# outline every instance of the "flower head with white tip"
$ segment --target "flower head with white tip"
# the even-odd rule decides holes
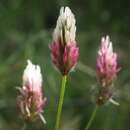
[[[76,29],[75,22],[76,24],[74,14],[72,12],[69,7],[61,7],[59,16],[58,18],[56,27],[53,34],[53,40],[51,45],[49,45],[49,49],[50,47],[52,61],[57,68],[59,69],[63,76],[69,73],[72,68],[76,65],[79,54],[79,49],[76,44],[75,37]]]
[[[111,87],[113,86],[113,81],[115,78],[117,74],[117,73],[119,70],[117,66],[117,54],[113,52],[112,42],[110,40],[109,36],[106,36],[106,39],[104,36],[101,40],[101,46],[98,52],[97,59],[96,69],[97,73],[97,77],[99,82],[101,86],[97,101],[98,104],[103,104],[112,97]]]
[[[105,79],[109,80],[107,81],[109,82],[105,82],[109,84],[116,76],[116,75],[118,71],[117,64],[117,54],[113,52],[112,42],[110,41],[109,36],[106,36],[106,38],[103,37],[101,41],[101,46],[98,52],[97,61],[97,77],[102,80]],[[104,82],[103,84],[105,84]]]
[[[31,64],[33,63],[29,60],[26,62],[28,63],[27,66],[24,71],[23,76],[23,84],[22,88],[19,88],[20,93],[17,98],[17,103],[20,110],[25,119],[30,120],[34,118],[35,116],[40,114],[43,110],[42,110],[46,102],[46,97],[43,97],[42,90],[42,76],[41,71],[39,66],[37,65]]]

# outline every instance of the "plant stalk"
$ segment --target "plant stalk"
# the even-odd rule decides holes
[[[22,128],[22,130],[26,130],[26,124],[25,122]]]
[[[96,105],[95,109],[94,109],[92,114],[86,127],[85,130],[89,130],[90,126],[91,126],[94,119],[96,115],[98,109],[98,105]]]
[[[67,79],[67,75],[66,75],[62,77],[61,87],[59,100],[57,114],[56,119],[55,130],[60,130],[60,126],[61,116],[63,103],[65,91],[66,83]]]

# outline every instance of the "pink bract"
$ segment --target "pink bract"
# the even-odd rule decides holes
[[[76,42],[70,42],[64,46],[59,42],[53,42],[49,47],[51,51],[51,58],[53,63],[60,71],[63,75],[65,75],[69,73],[72,68],[73,70],[73,68],[76,64],[78,59],[79,53],[79,49],[76,45]]]

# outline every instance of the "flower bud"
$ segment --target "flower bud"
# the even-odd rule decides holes
[[[46,101],[46,97],[43,97],[42,90],[42,77],[40,67],[37,65],[32,64],[30,60],[28,60],[28,64],[25,70],[24,69],[23,78],[23,84],[22,88],[19,88],[19,90],[20,94],[18,95],[17,100],[18,107],[25,120],[31,120],[35,119],[36,116],[40,114],[43,110],[42,110],[45,105]]]
[[[79,49],[76,44],[75,37],[76,28],[75,23],[75,18],[69,7],[61,7],[60,12],[60,14],[58,18],[56,27],[53,34],[53,39],[52,44],[49,45],[49,46],[51,53],[51,58],[53,63],[59,70],[62,74],[62,75],[66,75],[71,71],[69,70],[73,69],[77,62],[79,54]]]

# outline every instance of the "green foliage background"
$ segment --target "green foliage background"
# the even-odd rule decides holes
[[[47,121],[47,125],[43,126],[42,122],[39,120],[36,122],[29,124],[27,130],[54,130],[57,103],[59,92],[59,88],[61,76],[55,69],[50,60],[50,54],[48,46],[52,39],[52,32],[55,27],[60,7],[66,5],[70,7],[75,15],[77,22],[77,42],[80,49],[80,57],[75,72],[71,73],[68,79],[63,109],[62,120],[62,130],[83,130],[94,108],[94,96],[96,87],[95,66],[97,50],[100,44],[100,38],[103,36],[108,34],[113,42],[114,50],[118,53],[119,65],[121,68],[116,81],[114,93],[114,99],[120,103],[120,106],[114,106],[113,104],[109,103],[101,107],[93,124],[91,130],[130,130],[130,55],[130,3],[128,0],[62,0],[12,0],[0,0],[0,130],[21,130],[24,122],[21,120],[16,107],[16,100],[17,92],[16,87],[22,85],[22,77],[23,71],[26,65],[26,59],[32,59],[33,63],[41,65],[43,76],[43,89],[48,101],[44,111],[44,116]]]

